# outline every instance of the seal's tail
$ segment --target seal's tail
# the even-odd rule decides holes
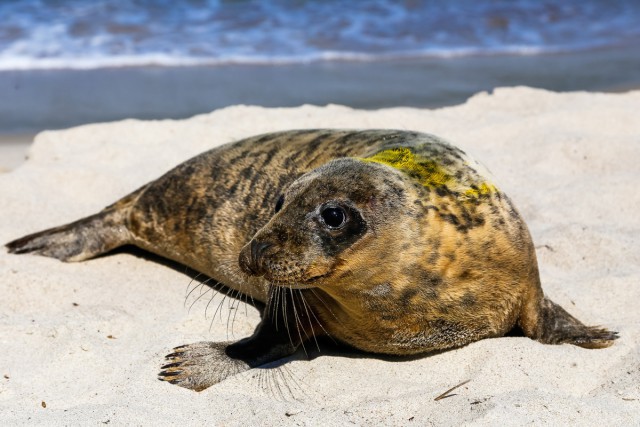
[[[85,260],[96,256],[128,243],[130,239],[130,235],[127,229],[123,211],[108,208],[99,213],[68,224],[28,235],[6,244],[9,252],[16,254],[31,253],[55,258],[68,262]]]
[[[618,333],[603,328],[586,326],[561,307],[544,296],[534,307],[525,305],[519,324],[526,336],[547,344],[558,344],[567,343],[591,349],[610,347],[618,337]]]

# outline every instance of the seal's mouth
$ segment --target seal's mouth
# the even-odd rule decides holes
[[[276,286],[287,287],[293,289],[306,289],[319,286],[321,280],[331,274],[330,266],[326,265],[321,260],[307,261],[303,259],[295,259],[291,253],[284,257],[284,252],[274,244],[259,241],[254,238],[251,242],[244,247],[239,255],[239,265],[242,272],[250,276],[261,277]]]
[[[322,274],[304,278],[275,277],[270,277],[267,273],[263,276],[272,284],[276,286],[284,287],[292,289],[305,289],[317,287],[317,282],[326,277],[328,274]]]

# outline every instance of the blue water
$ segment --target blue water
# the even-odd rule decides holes
[[[147,65],[153,64],[165,66],[237,63],[296,63],[327,60],[375,60],[410,57],[438,57],[503,54],[533,54],[591,49],[640,42],[640,0],[587,0],[579,1],[511,0],[469,0],[451,1],[403,0],[357,1],[353,0],[201,1],[35,0],[0,1],[0,69],[77,68]]]

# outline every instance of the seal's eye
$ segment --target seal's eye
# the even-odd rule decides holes
[[[275,213],[279,212],[281,209],[283,205],[284,201],[284,195],[280,195],[280,196],[277,201],[275,207]]]
[[[346,221],[346,214],[344,210],[340,207],[328,207],[322,210],[321,215],[322,219],[327,226],[334,229],[342,227]]]

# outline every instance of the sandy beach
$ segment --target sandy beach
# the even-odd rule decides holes
[[[223,303],[215,320],[206,309],[212,294],[185,297],[192,279],[183,268],[127,248],[88,262],[67,264],[43,257],[10,255],[0,248],[0,343],[0,421],[7,425],[84,425],[88,424],[195,425],[510,425],[635,425],[640,417],[640,250],[640,194],[637,189],[640,153],[640,91],[617,94],[580,92],[560,93],[517,86],[478,93],[460,105],[437,109],[403,108],[364,110],[335,105],[280,108],[233,106],[184,120],[128,120],[39,133],[28,153],[29,160],[11,172],[0,174],[0,243],[91,214],[190,157],[218,145],[263,132],[296,128],[400,128],[434,133],[457,144],[486,165],[526,219],[535,242],[544,292],[585,323],[602,325],[620,332],[620,339],[609,349],[589,350],[568,345],[550,346],[516,336],[481,341],[453,351],[402,361],[371,355],[337,351],[295,355],[283,365],[248,371],[197,394],[155,379],[165,355],[176,345],[203,340],[220,341],[249,335],[260,319],[254,308]],[[470,379],[443,400],[433,400],[448,389]]]

